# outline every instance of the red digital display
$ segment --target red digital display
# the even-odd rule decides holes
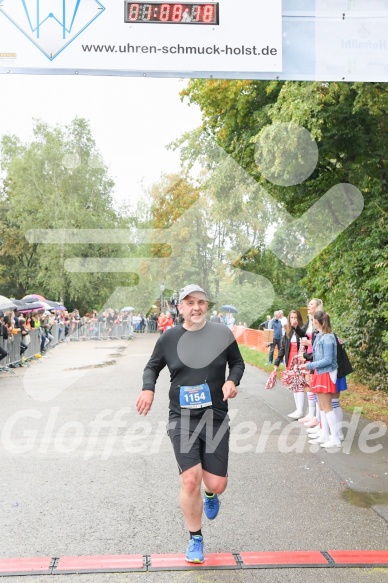
[[[219,2],[204,3],[148,2],[131,2],[125,1],[125,15],[124,19],[126,23],[157,23],[180,24],[192,24],[219,25]]]

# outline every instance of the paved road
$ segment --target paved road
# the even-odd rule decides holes
[[[162,371],[152,412],[144,419],[136,414],[134,404],[141,385],[142,371],[156,340],[154,335],[139,335],[133,340],[64,343],[27,369],[18,369],[15,375],[3,374],[0,379],[2,437],[0,446],[2,523],[0,557],[181,553],[185,550],[187,534],[178,503],[179,484],[175,462],[165,428],[168,400],[168,371]],[[345,452],[313,452],[297,422],[290,424],[286,415],[292,408],[292,396],[280,386],[271,392],[264,390],[266,374],[248,365],[238,397],[231,405],[232,424],[230,478],[220,514],[216,521],[204,525],[206,552],[277,550],[386,549],[388,545],[388,435],[366,440],[367,432],[384,432],[384,428],[359,422],[351,445],[346,445]],[[233,582],[311,582],[317,577],[329,582],[387,581],[387,569],[278,569],[272,570],[107,574],[55,576],[55,581],[90,583],[153,581]],[[46,576],[1,578],[5,582],[41,583],[52,579]],[[343,494],[353,494],[353,500],[366,502],[367,507],[354,506]],[[376,492],[374,506],[369,506],[366,494]],[[363,453],[359,447],[379,449],[374,453]]]

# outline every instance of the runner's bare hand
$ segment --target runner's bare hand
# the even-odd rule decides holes
[[[235,398],[237,394],[237,389],[233,381],[226,381],[223,386],[222,389],[224,396],[224,397],[223,401],[227,401],[226,400],[231,398]]]
[[[147,415],[147,414],[151,408],[154,398],[154,392],[150,390],[145,390],[140,393],[140,394],[136,402],[136,406],[137,410],[140,415]]]

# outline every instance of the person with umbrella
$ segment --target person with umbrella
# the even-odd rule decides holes
[[[31,317],[31,328],[34,328],[39,329],[41,324],[38,312],[32,312]]]
[[[19,319],[21,337],[20,348],[20,356],[22,356],[24,352],[28,349],[28,345],[30,341],[29,337],[29,333],[25,325],[27,323],[26,322],[25,318],[21,317]]]
[[[228,313],[234,313],[234,314],[238,313],[238,311],[236,307],[232,305],[223,305],[220,309]]]
[[[226,323],[230,330],[233,330],[234,324],[235,326],[235,319],[232,313],[228,313],[227,316]]]
[[[144,370],[143,377],[143,388],[136,402],[136,407],[140,415],[147,415],[153,403],[156,382],[162,369],[167,366],[170,372],[170,392],[168,434],[171,440],[180,475],[181,492],[180,497],[181,507],[189,533],[190,539],[185,558],[189,563],[200,563],[204,562],[203,540],[201,527],[202,509],[209,520],[216,519],[220,506],[218,495],[226,490],[228,478],[229,431],[228,400],[237,396],[237,389],[244,371],[244,362],[235,338],[228,328],[206,320],[208,305],[206,293],[199,285],[191,284],[184,287],[179,294],[178,309],[184,320],[183,324],[167,330],[157,341],[153,353]],[[204,489],[203,498],[201,494],[202,482]],[[226,376],[226,367],[230,370]]]
[[[16,328],[20,328],[19,319],[19,313],[17,308],[14,308],[13,313],[14,323],[14,327]]]
[[[225,305],[221,307],[221,310],[223,310],[227,313],[225,318],[225,322],[231,331],[232,330],[235,324],[235,319],[233,315],[234,314],[238,313],[238,310],[232,305]]]
[[[7,314],[5,314],[3,318],[3,336],[4,340],[8,340],[8,338],[10,338],[12,334],[13,325],[12,320],[12,316]]]
[[[5,316],[3,311],[0,311],[0,340],[2,337],[4,341],[8,339],[8,331],[5,326],[4,322],[4,318]],[[0,361],[5,358],[8,354],[7,350],[2,346],[0,344]]]

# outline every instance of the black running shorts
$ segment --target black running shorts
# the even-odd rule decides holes
[[[213,419],[213,410],[205,411],[202,417],[191,417],[185,412],[180,416],[170,416],[167,426],[167,432],[171,440],[180,473],[200,463],[205,471],[218,476],[226,477],[228,470],[229,438],[230,431],[228,415],[223,419]]]

